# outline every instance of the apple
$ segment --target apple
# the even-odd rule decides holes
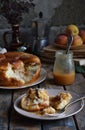
[[[66,45],[67,43],[68,38],[66,34],[60,34],[56,37],[55,42],[57,44]]]
[[[83,41],[84,44],[85,42],[85,30],[83,29],[82,28],[79,32],[79,34]]]
[[[67,26],[66,30],[65,30],[67,35],[71,35],[71,33],[74,37],[74,35],[78,35],[79,33],[79,29],[76,25],[72,24],[71,24]]]
[[[79,46],[83,44],[83,40],[82,39],[79,35],[75,35],[74,37],[73,35],[73,40],[72,45],[75,46]]]

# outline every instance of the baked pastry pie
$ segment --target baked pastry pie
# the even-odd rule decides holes
[[[21,108],[25,109],[25,110],[33,112],[41,110],[48,107],[50,103],[49,100],[49,95],[45,89],[43,88],[33,88],[35,89],[29,88],[28,92],[26,94],[21,100]]]
[[[6,52],[8,53],[0,54],[0,85],[5,86],[20,86],[24,85],[28,83],[32,83],[33,82],[39,77],[41,68],[41,62],[39,58],[40,57],[35,56],[35,55],[22,52]]]
[[[53,108],[55,108],[55,110],[62,110],[70,101],[72,97],[70,93],[61,92],[60,95],[56,95],[56,96],[50,98],[50,103]]]

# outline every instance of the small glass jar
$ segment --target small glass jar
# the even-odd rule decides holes
[[[56,83],[60,85],[69,85],[73,83],[75,79],[75,68],[73,58],[73,53],[70,51],[67,55],[65,50],[58,50],[60,51],[56,51],[55,56],[55,60],[53,70],[53,76]]]

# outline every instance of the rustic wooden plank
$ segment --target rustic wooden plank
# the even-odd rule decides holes
[[[49,129],[50,130],[73,130],[67,127],[63,126],[61,127],[62,126],[58,127],[54,127]]]
[[[0,130],[7,130],[8,128],[9,118],[10,112],[9,109],[10,111],[11,101],[11,91],[3,89],[0,89]]]
[[[29,118],[23,116],[19,114],[13,110],[12,111],[11,120],[10,125],[10,129],[13,130],[40,130],[41,126],[40,122],[36,120]]]
[[[74,84],[70,86],[67,86],[66,89],[70,91],[70,90],[75,92],[77,94],[81,96],[85,95],[85,78],[80,74],[76,74],[76,80]],[[83,109],[83,110],[78,113],[74,116],[76,118],[74,120],[77,125],[77,126],[79,129],[80,130],[84,130],[85,128],[85,105]]]
[[[80,96],[85,94],[85,79],[82,74],[78,73],[76,75],[75,81],[72,85],[66,86],[66,90],[72,91],[79,95],[80,95]]]
[[[76,121],[78,126],[80,130],[84,130],[85,128],[85,105],[84,108],[81,110],[83,111],[81,111],[77,114],[75,116]],[[84,94],[85,96],[85,79],[83,82],[78,84],[77,88],[77,92],[78,94],[83,96]],[[85,104],[85,101],[84,102]]]
[[[58,128],[68,128],[68,130],[76,130],[76,128],[74,122],[71,116],[70,118],[61,119],[61,120],[53,120],[53,121],[51,120],[50,121],[42,121],[42,124],[43,124],[43,130],[51,130],[52,129],[52,130],[55,130],[56,129],[57,130]],[[67,130],[67,129],[66,130]]]
[[[19,114],[14,110],[13,105],[12,107],[12,111],[11,115],[10,128],[12,130],[40,130],[41,126],[41,125],[40,121],[37,121],[37,120],[25,117]],[[21,95],[27,92],[28,88],[25,89],[17,90],[14,91],[13,104],[15,100],[16,99]]]

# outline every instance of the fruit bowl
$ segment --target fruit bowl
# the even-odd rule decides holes
[[[67,49],[66,48],[68,41],[68,37],[70,37],[66,34],[61,34],[57,35],[54,41],[55,45],[56,46],[63,49]],[[72,43],[71,48],[72,49],[80,48],[80,46],[83,46],[83,41],[80,35],[73,35],[73,39]]]

